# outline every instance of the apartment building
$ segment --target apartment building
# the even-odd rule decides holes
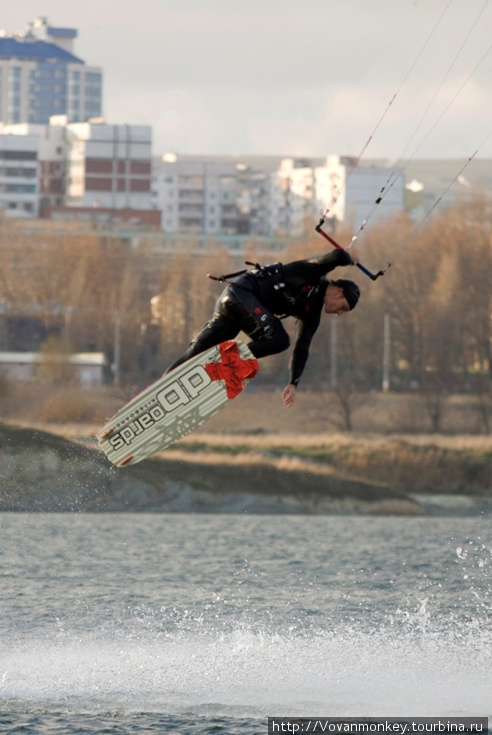
[[[65,204],[70,207],[91,207],[95,208],[151,210],[152,132],[150,126],[130,125],[109,125],[102,120],[98,122],[76,123],[67,125],[67,183]]]
[[[52,27],[46,18],[40,17],[27,26],[25,31],[8,36],[5,31],[0,31],[0,121],[6,124],[28,123],[48,124],[50,116],[66,114],[69,122],[85,121],[102,115],[102,97],[103,75],[101,68],[88,65],[73,53],[74,40],[77,36],[77,29]]]
[[[270,230],[278,234],[296,237],[301,236],[307,232],[312,225],[315,215],[314,204],[316,192],[315,187],[315,177],[313,163],[305,159],[288,158],[281,161],[278,171],[271,178],[271,196],[272,206],[270,212]]]
[[[161,226],[165,233],[174,233],[236,234],[241,229],[240,184],[239,171],[236,163],[187,157],[182,159],[173,154],[167,154],[162,157],[153,159],[152,182],[152,206],[162,212]]]
[[[355,166],[355,162],[352,158],[330,155],[320,164],[316,160],[300,159],[283,159],[275,175],[271,193],[270,228],[280,234],[288,234],[295,237],[301,236],[310,230],[327,208],[334,228],[340,222],[354,227],[360,225],[372,210],[376,199],[384,187],[384,195],[380,204],[374,210],[374,220],[388,218],[403,210],[405,203],[405,181],[401,170],[394,171],[386,166],[364,163]]]
[[[371,212],[372,222],[389,218],[401,212],[405,206],[405,178],[402,170],[375,163],[366,162],[358,163],[354,158],[332,155],[327,157],[325,165],[315,168],[315,208],[320,211],[330,208],[329,217],[335,222],[343,222],[350,227],[359,227]],[[381,202],[375,207],[375,203],[382,191]]]
[[[324,159],[278,159],[273,168],[270,159],[262,171],[262,160],[232,159],[225,161],[168,155],[153,159],[152,206],[162,210],[162,229],[168,233],[240,234],[273,237],[299,237],[310,231],[320,215],[333,200],[330,215],[335,222],[359,223],[367,214],[391,173],[391,169],[377,165],[361,165],[351,172],[352,160],[333,155]],[[404,209],[404,178],[397,173],[396,181],[388,190],[374,218],[388,217]]]
[[[263,169],[261,159],[250,161],[231,158],[227,160],[167,154],[153,160],[152,191],[152,204],[162,211],[162,229],[167,233],[201,233],[209,235],[249,235],[272,236],[289,235],[289,198],[286,193],[287,187],[284,171],[277,171],[280,159],[272,166],[271,159],[267,160]]]
[[[39,210],[36,214],[41,214],[46,207],[63,205],[65,200],[67,143],[66,142],[66,116],[51,117],[49,125],[22,123],[11,125],[0,124],[0,140],[9,135],[38,137],[38,174]]]
[[[113,210],[125,213],[120,219],[147,225],[153,229],[159,227],[160,215],[151,208],[151,128],[147,126],[109,125],[103,121],[67,124],[67,116],[52,116],[49,125],[22,123],[14,125],[0,125],[0,207],[12,216],[52,216],[60,218],[64,209],[67,218],[75,218],[76,212],[70,215],[69,208],[96,210],[95,215],[104,212],[100,219],[106,221],[114,220]],[[86,212],[85,219],[92,219]]]
[[[39,204],[39,159],[39,138],[35,135],[0,135],[0,209],[9,217],[30,218],[38,216]]]

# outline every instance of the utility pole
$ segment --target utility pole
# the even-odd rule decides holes
[[[115,385],[119,385],[120,381],[121,359],[121,328],[120,315],[118,310],[115,313],[114,338],[114,352],[113,375],[113,380]]]
[[[333,315],[331,320],[330,343],[330,356],[331,378],[331,387],[336,389],[338,382],[337,350],[337,317]]]
[[[382,388],[383,392],[388,392],[390,385],[390,350],[391,346],[390,323],[390,316],[387,312],[384,316],[383,343],[383,373]]]

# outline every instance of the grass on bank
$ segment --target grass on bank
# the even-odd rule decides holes
[[[449,399],[443,417],[443,433],[429,433],[429,424],[418,395],[374,394],[354,412],[354,432],[341,431],[332,419],[335,412],[332,395],[328,392],[300,391],[295,405],[290,409],[284,408],[279,391],[246,391],[198,430],[159,455],[164,460],[205,466],[269,467],[288,472],[341,477],[415,491],[432,488],[433,492],[487,494],[492,492],[492,436],[478,432],[479,424],[473,396],[454,396]],[[96,447],[95,433],[135,393],[131,389],[117,390],[106,388],[89,391],[17,384],[1,402],[0,419],[27,426],[35,426]]]
[[[302,437],[338,433],[342,434],[421,435],[435,434],[452,435],[492,436],[492,395],[488,405],[483,397],[472,395],[454,395],[445,398],[440,407],[439,431],[432,420],[426,396],[416,393],[375,393],[351,396],[350,418],[353,432],[347,431],[339,400],[331,390],[310,391],[300,388],[293,408],[287,409],[283,406],[280,390],[246,390],[204,425],[205,432],[210,435],[243,435],[253,436],[276,435]],[[53,385],[34,381],[8,382],[0,380],[0,419],[33,423],[102,425],[136,394],[142,386],[113,387],[105,386],[92,389]],[[490,431],[487,424],[488,408],[490,415]]]

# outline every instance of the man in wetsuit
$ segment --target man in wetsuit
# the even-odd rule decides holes
[[[295,316],[299,322],[290,368],[290,380],[282,395],[285,406],[291,407],[295,401],[296,389],[308,357],[310,344],[319,325],[323,306],[326,313],[340,315],[354,308],[361,292],[356,284],[348,280],[328,280],[325,275],[338,266],[354,265],[355,261],[346,250],[336,249],[326,254],[285,264],[277,263],[267,266],[259,266],[239,276],[227,286],[217,301],[212,317],[192,343],[185,354],[174,363],[166,372],[176,367],[186,360],[224,341],[234,339],[241,330],[253,340],[247,345],[255,357],[259,358],[282,352],[289,347],[290,339],[280,320],[284,316]]]

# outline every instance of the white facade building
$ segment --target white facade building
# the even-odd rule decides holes
[[[403,210],[405,205],[405,181],[401,170],[379,165],[356,164],[354,159],[333,155],[327,157],[325,166],[315,168],[315,185],[316,195],[315,208],[317,212],[324,212],[328,206],[330,211],[328,216],[351,227],[358,228],[371,213],[371,222],[388,218],[397,214]],[[384,189],[380,204],[375,206],[376,200]]]
[[[39,208],[39,191],[38,187],[39,171],[38,155],[39,151],[39,138],[35,135],[0,135],[0,209],[4,211],[7,216],[23,218],[37,217]]]
[[[360,164],[356,166],[354,160],[337,156],[328,156],[324,165],[319,166],[305,159],[283,159],[276,173],[270,176],[269,217],[269,228],[271,234],[299,237],[311,230],[328,207],[332,224],[343,223],[349,226],[359,226],[371,212],[374,220],[391,217],[404,209],[405,201],[405,183],[400,170],[394,172],[389,167]],[[380,205],[374,206],[375,202],[384,187],[384,191]]]
[[[50,118],[50,125],[23,123],[12,125],[5,125],[0,123],[0,135],[34,136],[38,138],[38,159],[39,165],[38,174],[39,202],[40,210],[48,206],[59,206],[64,204],[67,154],[66,132],[67,116],[59,116]]]
[[[240,230],[241,214],[241,194],[239,174],[240,168],[234,163],[190,158],[182,159],[173,154],[167,154],[160,158],[154,159],[152,177],[152,207],[162,211],[162,230],[167,233],[186,233],[199,232],[207,234],[235,234]],[[244,200],[242,204],[244,210]]]
[[[152,141],[151,128],[147,126],[109,125],[102,121],[96,122],[67,124],[67,115],[51,116],[49,125],[22,123],[14,125],[0,125],[0,144],[15,149],[23,159],[36,159],[35,167],[25,164],[15,172],[12,165],[3,165],[3,178],[0,182],[1,191],[5,194],[27,192],[25,181],[6,181],[4,176],[30,175],[29,191],[36,194],[36,207],[30,209],[30,216],[43,215],[43,209],[59,207],[100,208],[124,210],[151,210],[151,149]],[[8,209],[10,214],[25,215],[23,208],[13,205],[10,196]],[[1,154],[3,158],[15,156],[14,152]],[[37,154],[26,152],[27,148],[35,150]],[[35,184],[36,192],[31,189]]]
[[[369,213],[380,191],[392,173],[391,169],[381,166],[359,164],[355,168],[352,159],[329,156],[325,162],[291,158],[280,160],[276,170],[261,171],[246,164],[232,160],[225,162],[169,154],[153,161],[152,192],[153,208],[162,210],[162,229],[168,233],[238,234],[277,237],[299,237],[310,231],[328,206],[333,223],[359,224]],[[391,216],[404,209],[404,179],[398,174],[391,179],[396,182],[388,188],[373,217],[378,218]]]
[[[66,363],[72,367],[74,374],[74,381],[79,385],[85,388],[92,388],[103,384],[107,365],[105,353],[96,352],[92,353],[74,353],[66,356],[61,355],[50,358],[58,363]],[[4,377],[12,382],[36,379],[40,370],[47,361],[47,356],[40,352],[0,352],[0,368]]]
[[[315,198],[315,179],[314,170],[310,162],[303,159],[283,159],[277,172],[271,176],[270,192],[271,196],[270,221],[270,229],[273,234],[297,237],[306,233],[312,225],[315,214],[313,206]]]
[[[67,125],[68,168],[67,191],[66,202],[67,206],[146,210],[151,209],[151,156],[152,134],[150,126],[111,125],[101,122],[76,123]]]

